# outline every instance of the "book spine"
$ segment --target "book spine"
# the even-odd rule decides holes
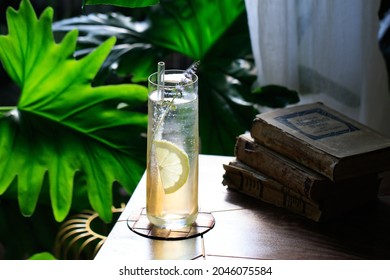
[[[255,118],[252,124],[251,131],[251,135],[256,142],[300,163],[301,164],[323,175],[332,181],[335,181],[335,169],[337,165],[338,159],[310,145],[303,143],[300,139],[286,133],[283,130],[268,123],[264,120],[260,118]]]
[[[246,138],[240,135],[237,139],[235,149],[235,155],[238,160],[252,168],[274,179],[280,183],[290,188],[312,200],[321,200],[327,197],[332,190],[328,180],[324,177],[313,172],[309,173],[304,167],[300,167],[282,156],[262,146],[250,141]]]
[[[223,184],[234,190],[264,202],[290,211],[317,222],[321,219],[322,212],[317,205],[309,203],[308,201],[298,194],[294,194],[291,190],[283,191],[285,188],[281,187],[276,183],[271,180],[261,179],[241,170],[238,170],[225,165],[225,173],[223,177]]]

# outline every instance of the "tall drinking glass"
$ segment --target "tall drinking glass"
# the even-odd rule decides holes
[[[158,71],[148,77],[148,130],[147,153],[147,194],[146,207],[148,220],[157,227],[173,229],[191,225],[196,219],[198,212],[198,145],[199,141],[198,130],[198,77],[192,72],[180,70],[165,70],[161,77]]]

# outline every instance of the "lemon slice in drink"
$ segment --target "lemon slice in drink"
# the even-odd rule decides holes
[[[164,140],[154,140],[155,149],[155,153],[159,172],[161,181],[166,195],[175,192],[185,184],[187,180],[189,172],[189,159],[187,154],[180,148],[174,144],[168,141]]]

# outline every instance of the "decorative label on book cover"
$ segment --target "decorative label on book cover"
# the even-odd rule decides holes
[[[333,110],[321,103],[307,104],[284,108],[260,114],[258,118],[266,123],[279,129],[281,133],[285,133],[300,140],[305,143],[336,157],[341,158],[370,152],[390,147],[390,139],[384,136],[365,125],[354,120],[337,111]],[[251,135],[257,135],[253,131]]]
[[[298,131],[308,137],[314,140],[318,140],[323,138],[335,136],[348,133],[359,129],[350,123],[341,119],[334,115],[330,113],[319,108],[315,108],[313,109],[296,112],[286,115],[280,116],[275,118],[276,120],[293,129]]]

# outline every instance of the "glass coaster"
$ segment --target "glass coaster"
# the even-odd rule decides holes
[[[162,240],[176,240],[187,239],[196,237],[201,236],[213,228],[215,224],[215,219],[211,213],[203,212],[199,212],[196,221],[190,226],[178,229],[165,229],[156,227],[150,223],[146,215],[146,208],[142,208],[138,210],[131,213],[127,220],[127,224],[130,230],[137,234],[148,238]]]

